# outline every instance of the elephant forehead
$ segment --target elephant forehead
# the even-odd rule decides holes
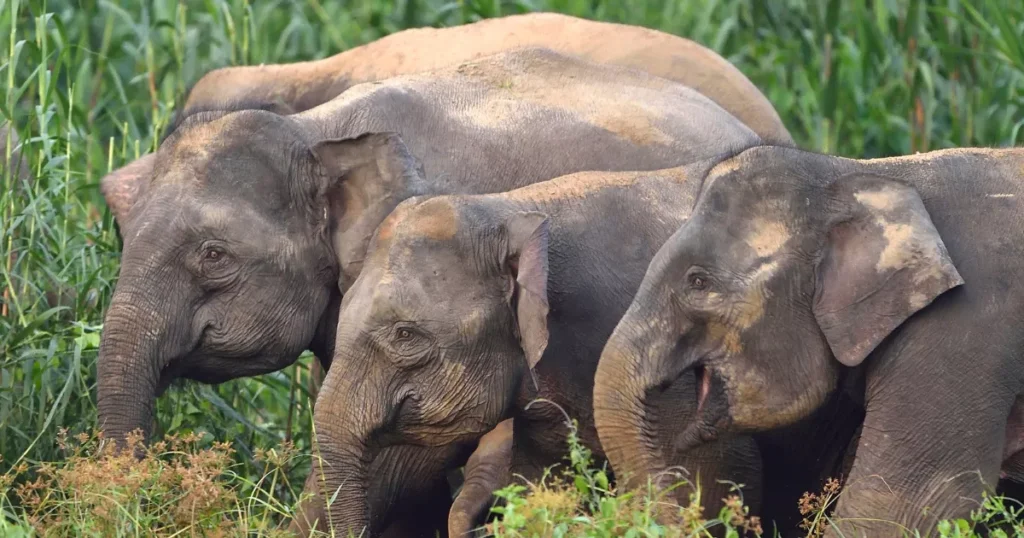
[[[226,117],[202,123],[196,123],[180,128],[175,134],[167,155],[164,161],[175,168],[192,169],[191,178],[195,180],[204,180],[204,175],[200,173],[203,164],[211,160],[216,153],[217,149],[223,147],[237,120],[230,115]],[[182,178],[183,174],[164,174],[170,178]],[[187,164],[191,166],[174,166]]]
[[[199,189],[207,190],[210,195],[225,195],[234,198],[245,196],[251,201],[265,201],[278,210],[286,210],[291,201],[289,196],[288,181],[293,166],[301,157],[301,148],[306,147],[289,129],[275,128],[267,118],[247,116],[241,112],[212,120],[184,125],[161,147],[154,183],[175,184],[190,184]]]
[[[434,330],[459,328],[459,332],[472,333],[481,331],[488,316],[483,288],[458,277],[452,277],[439,271],[427,268],[426,270],[406,271],[382,270],[366,289],[371,296],[368,312],[374,312],[376,318],[398,320],[417,321]]]
[[[444,197],[437,197],[415,204],[402,204],[392,212],[378,228],[378,238],[383,244],[390,243],[396,245],[413,242],[423,239],[443,241],[454,238],[458,229],[458,222],[457,213],[451,201]]]

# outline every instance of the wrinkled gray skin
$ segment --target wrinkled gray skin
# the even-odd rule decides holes
[[[565,415],[551,404],[529,403],[537,397],[551,401],[579,422],[581,439],[600,462],[605,458],[594,428],[591,400],[594,372],[604,343],[633,296],[653,255],[684,219],[694,202],[700,167],[647,172],[583,172],[496,195],[415,197],[400,204],[378,228],[362,271],[343,299],[332,370],[328,371],[314,415],[328,491],[340,491],[333,506],[333,529],[343,534],[373,527],[372,512],[364,504],[370,464],[381,449],[396,445],[439,446],[474,441],[512,417],[512,473],[538,481],[544,467],[560,463],[565,453]],[[755,511],[760,505],[760,460],[751,437],[726,437],[671,462],[699,475],[707,510],[715,514],[731,486],[715,482],[717,478],[747,485],[746,500]],[[670,417],[694,417],[694,379],[685,378],[650,396],[653,405]],[[735,153],[750,141],[739,137],[722,151]],[[677,490],[678,501],[687,502],[691,488]],[[679,431],[667,430],[660,437],[671,440]]]
[[[341,292],[358,276],[369,236],[399,202],[415,194],[463,192],[499,192],[575,171],[663,168],[716,154],[724,147],[757,143],[757,136],[709,100],[687,88],[635,71],[590,64],[542,50],[527,50],[495,56],[442,71],[357,86],[327,104],[296,115],[282,116],[266,111],[200,113],[183,121],[150,161],[153,175],[132,173],[105,177],[103,191],[121,226],[124,243],[119,280],[105,322],[98,365],[99,421],[109,438],[120,439],[133,429],[149,430],[154,400],[174,379],[182,377],[211,383],[278,370],[292,364],[303,350],[310,349],[323,361],[332,358]],[[375,483],[368,494],[383,525],[400,497],[423,499],[449,460],[465,460],[465,446],[432,449],[394,447],[373,463]],[[428,180],[407,181],[410,167],[391,168],[396,151],[402,161],[419,155]],[[387,131],[400,133],[410,146],[395,145],[389,135],[359,136]],[[402,493],[399,480],[415,485]]]
[[[602,442],[606,442],[606,423],[618,415],[636,413],[638,429],[643,427],[639,391],[682,376],[700,379],[706,390],[696,396],[701,411],[676,440],[676,450],[689,450],[728,432],[762,432],[789,425],[819,409],[838,387],[863,403],[865,416],[835,515],[845,536],[894,536],[900,531],[889,521],[929,533],[939,518],[964,517],[976,505],[984,488],[996,485],[1001,465],[1019,461],[1024,440],[1019,401],[1024,382],[1019,351],[1024,343],[1020,322],[1024,314],[1024,282],[1021,206],[1024,150],[950,150],[892,159],[858,161],[762,146],[723,161],[708,173],[691,217],[664,245],[650,265],[636,298],[604,349],[597,375],[595,411]]]

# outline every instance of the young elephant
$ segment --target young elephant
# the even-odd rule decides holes
[[[344,534],[372,525],[363,490],[371,476],[367,465],[381,449],[398,444],[440,446],[476,440],[507,418],[513,418],[513,472],[536,481],[544,467],[559,463],[565,454],[567,433],[562,412],[551,404],[529,402],[544,397],[580,421],[580,438],[603,461],[591,412],[593,377],[603,344],[638,287],[651,257],[683,220],[694,200],[700,169],[676,168],[657,172],[579,173],[500,194],[417,197],[401,203],[377,230],[362,271],[345,296],[339,320],[334,363],[323,384],[314,417],[328,491],[338,493],[332,509],[334,531]],[[730,489],[715,479],[730,479],[746,485],[747,502],[757,509],[761,466],[752,438],[729,437],[691,452],[674,462],[699,475],[705,504],[711,511]],[[692,397],[697,385],[687,377],[648,396],[661,412],[678,417],[691,417],[696,409]],[[691,490],[679,488],[680,500],[686,501]]]
[[[636,432],[647,428],[642,411],[644,391],[680,376],[699,379],[698,414],[675,440],[676,450],[687,451],[729,432],[761,432],[791,424],[818,409],[837,386],[862,387],[852,396],[862,401],[866,412],[844,491],[836,507],[837,528],[846,536],[895,536],[902,526],[930,534],[939,518],[966,516],[979,500],[984,487],[995,486],[1003,460],[1012,463],[1024,440],[1017,400],[1024,386],[1020,351],[1024,341],[1019,321],[1024,317],[1024,244],[1020,202],[1024,177],[1024,150],[947,150],[909,157],[861,161],[811,154],[788,148],[758,147],[722,162],[709,171],[691,217],[655,255],[633,304],[617,326],[602,355],[595,388],[595,416],[601,439],[609,452],[632,449],[621,435],[619,416],[633,416]]]
[[[328,364],[333,353],[341,293],[359,274],[370,235],[398,203],[414,194],[499,192],[576,171],[664,168],[760,143],[749,129],[706,98],[687,88],[637,71],[592,64],[542,50],[524,50],[491,57],[445,70],[358,86],[322,106],[288,117],[260,110],[192,115],[158,149],[153,175],[107,176],[103,188],[125,236],[119,280],[106,317],[98,363],[99,426],[113,439],[149,426],[155,397],[176,377],[212,383],[279,370],[291,364],[307,348]],[[397,447],[375,464],[379,490],[370,491],[382,523],[401,500],[426,498],[414,490],[431,484],[448,458],[465,460],[463,447],[424,450]],[[410,149],[393,136],[362,134],[375,131],[401,132]]]

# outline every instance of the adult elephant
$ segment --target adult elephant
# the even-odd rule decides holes
[[[236,108],[240,102],[284,114],[300,112],[322,104],[357,84],[382,80],[395,76],[435,70],[514,49],[541,47],[596,63],[640,69],[657,76],[679,82],[703,94],[738,118],[767,142],[792,144],[792,139],[771,104],[737,68],[712,50],[690,40],[643,27],[595,21],[554,13],[530,13],[494,18],[449,28],[421,28],[405,30],[321,60],[273,65],[226,67],[209,72],[192,87],[183,109],[182,118],[203,110]]]
[[[345,296],[341,310],[333,368],[327,374],[314,415],[327,492],[334,492],[333,532],[356,535],[373,526],[364,493],[371,479],[369,464],[383,448],[407,444],[439,447],[478,439],[511,417],[511,472],[532,482],[541,479],[544,468],[562,462],[565,454],[565,414],[579,421],[580,439],[601,463],[605,458],[594,427],[591,398],[594,372],[605,341],[628,306],[655,252],[686,218],[699,188],[700,166],[649,172],[582,172],[498,194],[414,197],[400,204],[377,229],[361,273]],[[759,509],[761,464],[753,438],[729,436],[671,461],[688,470],[706,508],[716,514],[732,486],[718,480],[744,484],[744,500],[755,511]],[[647,394],[648,401],[666,415],[682,418],[695,416],[695,379],[685,378]],[[739,135],[718,149],[732,155],[752,141]],[[673,494],[685,506],[694,488],[680,487]],[[741,134],[739,121],[722,115],[717,128],[730,124]],[[481,488],[486,499],[500,483]],[[667,440],[682,432],[667,430],[660,437]],[[406,178],[416,174],[408,163]]]
[[[900,158],[860,161],[811,154],[788,148],[759,147],[723,161],[709,171],[692,216],[663,247],[652,262],[634,302],[604,349],[595,386],[595,411],[599,434],[608,450],[645,449],[621,434],[621,417],[632,417],[634,431],[644,430],[643,391],[680,376],[699,378],[701,390],[696,393],[697,416],[674,442],[678,450],[692,449],[727,432],[761,432],[789,425],[817,410],[837,387],[856,387],[851,396],[863,402],[866,417],[852,456],[852,467],[835,512],[838,530],[847,536],[893,536],[903,527],[931,534],[939,518],[961,517],[977,506],[983,488],[995,486],[1003,461],[1012,469],[1024,444],[1020,401],[1024,380],[1019,350],[1024,343],[1019,321],[1024,315],[1021,205],[1024,150],[947,150]]]
[[[638,69],[689,87],[704,95],[742,121],[765,141],[792,146],[792,138],[769,101],[742,72],[715,52],[693,41],[662,32],[637,26],[600,22],[553,13],[533,13],[495,18],[449,28],[424,28],[405,30],[321,60],[283,64],[225,67],[207,73],[190,90],[182,110],[176,113],[170,130],[197,112],[262,109],[285,115],[304,111],[323,104],[358,84],[451,67],[464,62],[515,49],[540,47],[596,63]],[[114,177],[142,178],[152,172],[155,154],[149,154],[115,171]],[[119,181],[119,187],[130,191],[135,188],[135,181]],[[104,181],[104,190],[112,187]]]
[[[312,349],[328,365],[333,351],[341,294],[359,274],[370,235],[398,203],[412,195],[499,192],[580,170],[638,170],[668,167],[718,154],[723,148],[761,143],[757,135],[718,106],[692,89],[636,70],[595,64],[543,50],[526,48],[437,71],[357,86],[322,106],[289,117],[262,110],[199,113],[184,120],[156,152],[152,174],[107,176],[104,191],[122,226],[124,245],[119,280],[106,318],[98,365],[98,404],[100,425],[113,440],[150,425],[154,399],[172,380],[183,377],[211,383],[278,370],[292,364],[303,350]],[[435,477],[435,462],[457,457],[460,446],[439,457],[437,448],[377,461],[382,515],[399,499],[403,472]],[[391,166],[418,155],[428,175],[409,178],[411,168]],[[399,132],[409,147],[386,136],[361,136],[370,132]]]

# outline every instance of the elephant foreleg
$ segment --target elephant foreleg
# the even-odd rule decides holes
[[[466,536],[484,517],[492,501],[493,492],[508,484],[511,479],[513,436],[512,419],[507,419],[481,438],[477,448],[470,457],[465,467],[463,487],[453,503],[448,520],[448,531],[451,538]]]
[[[938,520],[965,516],[978,506],[983,491],[995,485],[1000,466],[999,445],[991,440],[1001,438],[1003,425],[981,406],[961,406],[954,410],[934,405],[910,405],[897,407],[901,413],[893,413],[890,405],[868,406],[853,465],[837,504],[834,517],[836,527],[826,533],[831,536],[896,536],[905,530],[911,533],[916,529],[925,537],[934,536]],[[923,429],[908,429],[906,420],[915,420]],[[950,417],[958,417],[953,425]]]

